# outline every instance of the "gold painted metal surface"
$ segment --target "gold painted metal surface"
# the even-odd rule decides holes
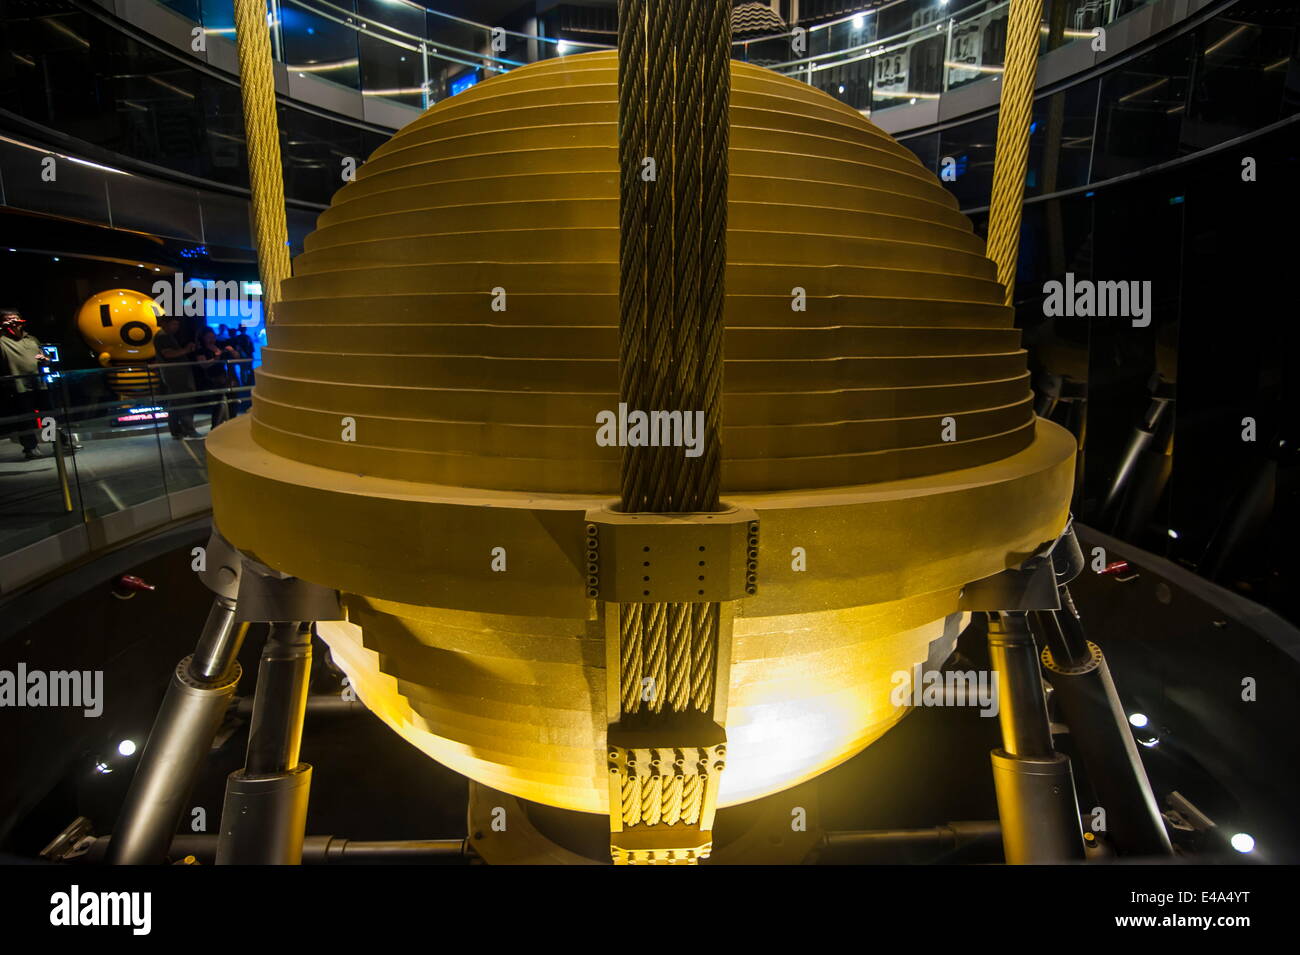
[[[610,602],[646,603],[669,602],[705,603],[739,599],[757,594],[759,527],[755,513],[736,509],[704,514],[670,515],[619,512],[611,508],[600,508],[587,513],[588,596]]]
[[[591,429],[597,411],[616,407],[618,239],[615,54],[595,53],[521,68],[438,104],[379,148],[335,198],[296,262],[258,378],[253,433],[262,446],[297,460],[388,478],[493,489],[604,493],[617,491],[619,448],[596,446]],[[841,103],[794,81],[736,62],[732,71],[723,486],[734,491],[826,487],[906,477],[986,463],[1025,448],[1033,434],[1024,354],[982,244],[950,195],[911,153]],[[340,442],[338,420],[345,414],[357,419],[357,442]],[[957,441],[939,441],[942,416],[957,419]],[[805,290],[806,310],[794,311],[795,289]],[[494,288],[504,291],[504,310],[493,310]]]
[[[608,809],[608,663],[603,602],[588,595],[587,513],[615,503],[619,449],[596,445],[596,412],[617,408],[617,168],[614,54],[597,53],[524,67],[443,102],[392,138],[338,194],[287,282],[255,393],[254,414],[219,427],[207,441],[216,524],[236,546],[272,567],[342,591],[348,619],[319,627],[365,704],[428,755],[489,787],[554,806],[603,813]],[[908,152],[852,110],[795,81],[733,63],[730,214],[722,485],[724,504],[753,511],[761,523],[759,592],[735,602],[727,697],[727,755],[716,803],[720,808],[793,786],[858,753],[906,713],[890,704],[891,676],[922,661],[943,662],[964,620],[957,597],[963,585],[1017,565],[1065,527],[1076,447],[1066,431],[1032,416],[1025,361],[989,261],[951,197]],[[943,416],[955,418],[957,441],[941,441]],[[341,440],[342,417],[355,418],[356,441]],[[807,290],[807,311],[791,310],[794,288]],[[506,310],[492,310],[494,288],[506,291]],[[504,548],[505,570],[493,570],[493,548]]]

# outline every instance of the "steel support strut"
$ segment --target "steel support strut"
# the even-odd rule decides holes
[[[1083,859],[1084,852],[1079,811],[1069,759],[1054,750],[1043,691],[1037,651],[1024,614],[989,614],[988,639],[991,663],[999,679],[999,717],[1004,745],[991,754],[1005,857],[1008,864],[1041,864]]]
[[[261,658],[251,721],[245,768],[228,776],[216,857],[217,864],[301,864],[312,767],[298,761],[311,664],[311,625],[294,622],[273,623]]]
[[[1103,653],[1098,645],[1088,640],[1067,588],[1061,587],[1062,610],[1044,612],[1034,623],[1044,628],[1045,644],[1041,657],[1062,718],[1067,723],[1093,792],[1106,812],[1108,839],[1118,855],[1139,856],[1171,856],[1171,843]]]
[[[214,600],[195,653],[183,659],[175,669],[121,811],[107,857],[108,864],[161,864],[165,859],[195,781],[236,690],[241,673],[236,659],[248,625],[235,622],[236,601],[219,594]]]

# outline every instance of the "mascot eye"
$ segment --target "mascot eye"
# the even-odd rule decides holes
[[[107,304],[101,304],[99,310],[101,323],[102,327],[108,328],[112,327],[112,320],[110,310],[110,306]]]
[[[146,323],[139,321],[131,321],[123,325],[119,334],[124,343],[131,346],[142,346],[150,342],[153,336],[153,330]]]

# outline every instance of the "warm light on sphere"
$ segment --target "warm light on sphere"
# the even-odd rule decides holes
[[[596,443],[596,415],[618,406],[619,183],[616,54],[603,51],[525,66],[439,103],[384,144],[337,194],[293,266],[257,376],[253,412],[223,425],[207,439],[216,526],[236,547],[273,568],[341,591],[348,620],[321,623],[318,630],[364,703],[406,739],[451,769],[513,795],[567,809],[606,812],[606,641],[601,604],[586,593],[585,514],[618,500],[620,449]],[[789,78],[733,61],[722,460],[723,504],[754,510],[761,524],[757,595],[735,602],[721,807],[756,798],[804,781],[862,751],[908,712],[891,704],[892,674],[945,661],[968,617],[958,606],[963,586],[1019,564],[1065,528],[1076,446],[1066,431],[1034,417],[1025,355],[983,244],[949,194],[915,156],[842,102]]]

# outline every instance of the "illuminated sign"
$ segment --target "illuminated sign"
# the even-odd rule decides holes
[[[168,412],[161,406],[146,407],[133,407],[118,415],[113,420],[113,425],[118,426],[143,422],[167,420]]]

